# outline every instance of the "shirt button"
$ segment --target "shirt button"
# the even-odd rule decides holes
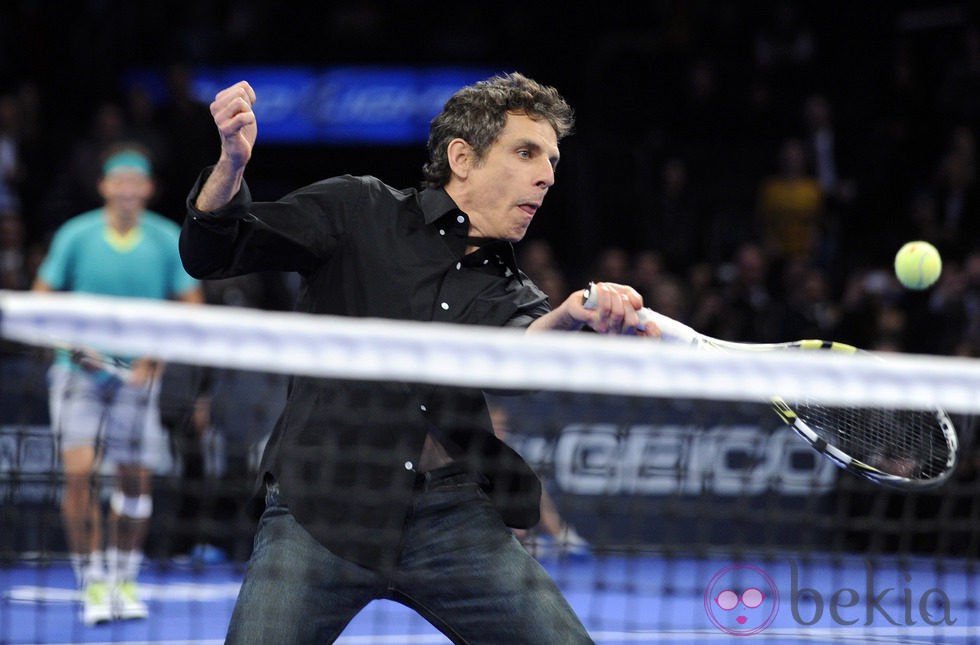
[[[440,229],[439,232],[440,235],[444,236],[446,233],[444,229]]]
[[[457,270],[460,270],[461,268],[461,262],[457,262],[456,267]]]
[[[414,468],[414,464],[410,461],[406,461],[404,465],[405,469],[407,470],[411,470]]]
[[[427,406],[423,404],[422,403],[419,407],[422,412],[426,412],[427,410]]]
[[[457,218],[457,222],[462,224],[463,223],[466,221],[465,217],[462,215],[458,215]]]
[[[447,310],[449,309],[449,305],[447,302],[443,302],[442,304],[441,302],[441,307],[443,310]]]

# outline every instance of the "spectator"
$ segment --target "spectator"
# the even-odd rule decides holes
[[[893,335],[904,326],[904,321],[898,321],[894,315],[887,314],[883,317],[881,311],[893,309],[899,288],[896,281],[891,277],[890,270],[880,269],[864,269],[853,272],[849,275],[840,298],[840,322],[837,340],[862,348],[871,349],[879,346],[884,342],[891,348],[897,348],[900,341],[892,339],[883,341],[882,329]]]
[[[667,272],[664,266],[664,261],[662,256],[658,251],[650,249],[644,249],[633,254],[630,270],[630,282],[640,293],[646,301],[653,293],[662,279],[666,276]]]
[[[18,213],[9,213],[0,216],[0,289],[21,290],[30,288],[30,279],[25,252],[25,239],[23,222]]]
[[[547,239],[527,239],[517,252],[520,259],[522,268],[529,277],[535,280],[540,272],[559,267],[552,244]]]
[[[685,285],[689,302],[688,306],[689,312],[685,321],[695,329],[709,336],[717,338],[724,338],[727,333],[724,305],[724,301],[713,266],[706,262],[694,264],[687,273]]]
[[[937,284],[926,292],[904,292],[902,300],[898,304],[905,314],[907,322],[902,344],[904,351],[923,354],[950,355],[956,353],[963,340],[968,337],[970,306],[968,299],[969,279],[960,260],[947,259],[944,263],[942,274]]]
[[[788,94],[787,101],[794,102],[811,79],[816,61],[818,38],[803,12],[801,3],[791,0],[778,0],[764,8],[769,14],[760,22],[754,38],[754,55],[757,68],[764,73],[773,85]]]
[[[744,342],[770,342],[774,335],[773,297],[770,286],[770,263],[760,247],[752,243],[746,243],[738,249],[722,289],[723,312],[721,321],[724,326],[723,339]]]
[[[798,138],[788,138],[783,141],[778,154],[778,171],[764,179],[759,185],[757,211],[761,235],[769,257],[778,261],[787,260],[816,260],[820,241],[824,201],[823,192],[817,180],[808,173],[805,148]]]
[[[668,270],[682,274],[690,264],[703,258],[703,239],[706,234],[695,186],[692,185],[687,163],[679,157],[671,157],[663,165],[660,175],[660,181],[654,196],[655,201],[651,212],[639,222],[639,241],[644,248],[657,250]]]
[[[948,258],[962,259],[976,239],[980,226],[980,200],[977,195],[976,186],[977,161],[975,135],[970,127],[961,126],[954,129],[948,146],[940,161],[935,180],[936,223],[938,236],[932,242],[941,246]]]
[[[23,169],[19,149],[18,132],[19,110],[18,103],[13,95],[0,95],[0,216],[21,211],[21,202],[19,190],[23,174]]]
[[[628,284],[630,279],[630,260],[628,252],[622,247],[614,246],[605,248],[600,251],[594,266],[593,274],[595,281],[603,281]]]
[[[846,168],[841,163],[841,141],[829,99],[822,93],[815,93],[806,97],[803,106],[803,118],[807,133],[806,142],[808,156],[812,163],[814,175],[828,200],[843,204],[850,204],[855,196],[856,188],[853,182],[845,173]]]
[[[827,339],[836,339],[840,315],[839,307],[832,297],[830,285],[824,272],[813,266],[800,263],[796,263],[787,267],[783,276],[783,296],[780,300],[784,303],[780,317],[781,322],[778,334],[773,338],[773,342],[792,341],[808,338]]]
[[[522,268],[527,274],[549,298],[550,302],[559,302],[565,299],[571,291],[567,277],[555,257],[553,247],[547,240],[542,239],[526,240],[518,251]]]
[[[664,274],[650,293],[649,306],[660,313],[676,320],[686,320],[688,311],[688,305],[684,287],[679,280],[672,275]]]
[[[180,144],[171,146],[170,153],[161,181],[163,188],[159,203],[163,213],[183,213],[186,195],[186,186],[191,185],[196,177],[194,170],[211,162],[218,154],[219,142],[214,133],[213,124],[207,103],[200,100],[194,94],[192,68],[186,64],[176,63],[166,69],[167,93],[165,103],[159,108],[158,117],[166,139]]]
[[[963,265],[963,271],[965,283],[965,291],[963,297],[963,306],[966,313],[966,327],[964,331],[964,335],[956,352],[959,355],[978,356],[977,350],[980,350],[980,251],[974,250],[967,255]]]

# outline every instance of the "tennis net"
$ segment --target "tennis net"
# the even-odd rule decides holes
[[[920,356],[829,356],[808,352],[712,353],[639,339],[563,333],[523,334],[512,331],[377,320],[361,320],[79,295],[0,292],[0,519],[0,642],[172,641],[221,642],[252,540],[256,515],[245,501],[255,479],[258,457],[284,402],[288,374],[485,388],[499,434],[535,468],[547,492],[539,526],[515,535],[549,571],[598,643],[699,642],[751,634],[768,642],[932,641],[971,642],[980,638],[976,564],[980,547],[980,504],[975,500],[974,417],[980,408],[980,365],[975,360]],[[152,357],[166,363],[157,393],[164,422],[153,486],[154,511],[140,580],[150,609],[148,619],[88,628],[77,620],[77,600],[60,513],[65,477],[48,410],[49,368],[54,352],[88,347],[119,355]],[[840,407],[946,409],[958,431],[961,454],[958,470],[940,488],[912,493],[883,488],[844,472],[809,447],[772,412],[773,393],[789,400],[806,395]],[[397,604],[376,602],[351,624],[340,642],[448,642],[429,625]],[[209,413],[203,432],[190,431],[202,391]],[[108,471],[96,487],[108,496]]]

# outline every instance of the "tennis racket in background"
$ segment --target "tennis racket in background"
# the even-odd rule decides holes
[[[846,470],[879,484],[901,489],[923,489],[938,486],[952,474],[957,460],[958,441],[954,424],[942,409],[918,410],[838,406],[830,406],[808,397],[787,401],[774,393],[770,402],[778,417],[820,453]],[[741,343],[716,339],[702,334],[684,324],[644,307],[638,313],[642,323],[652,322],[660,329],[662,341],[687,345],[695,348],[728,352],[793,351],[827,351],[846,356],[865,352],[847,344],[820,340],[803,340],[781,343]],[[588,309],[596,306],[596,286],[592,282],[585,291],[584,304]]]

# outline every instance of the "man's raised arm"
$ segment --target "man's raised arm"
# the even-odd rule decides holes
[[[212,172],[202,187],[195,202],[196,209],[206,212],[214,211],[228,204],[241,188],[245,168],[250,159],[257,134],[257,120],[252,108],[256,98],[255,92],[246,81],[241,81],[217,93],[209,108],[221,138],[221,154]]]

